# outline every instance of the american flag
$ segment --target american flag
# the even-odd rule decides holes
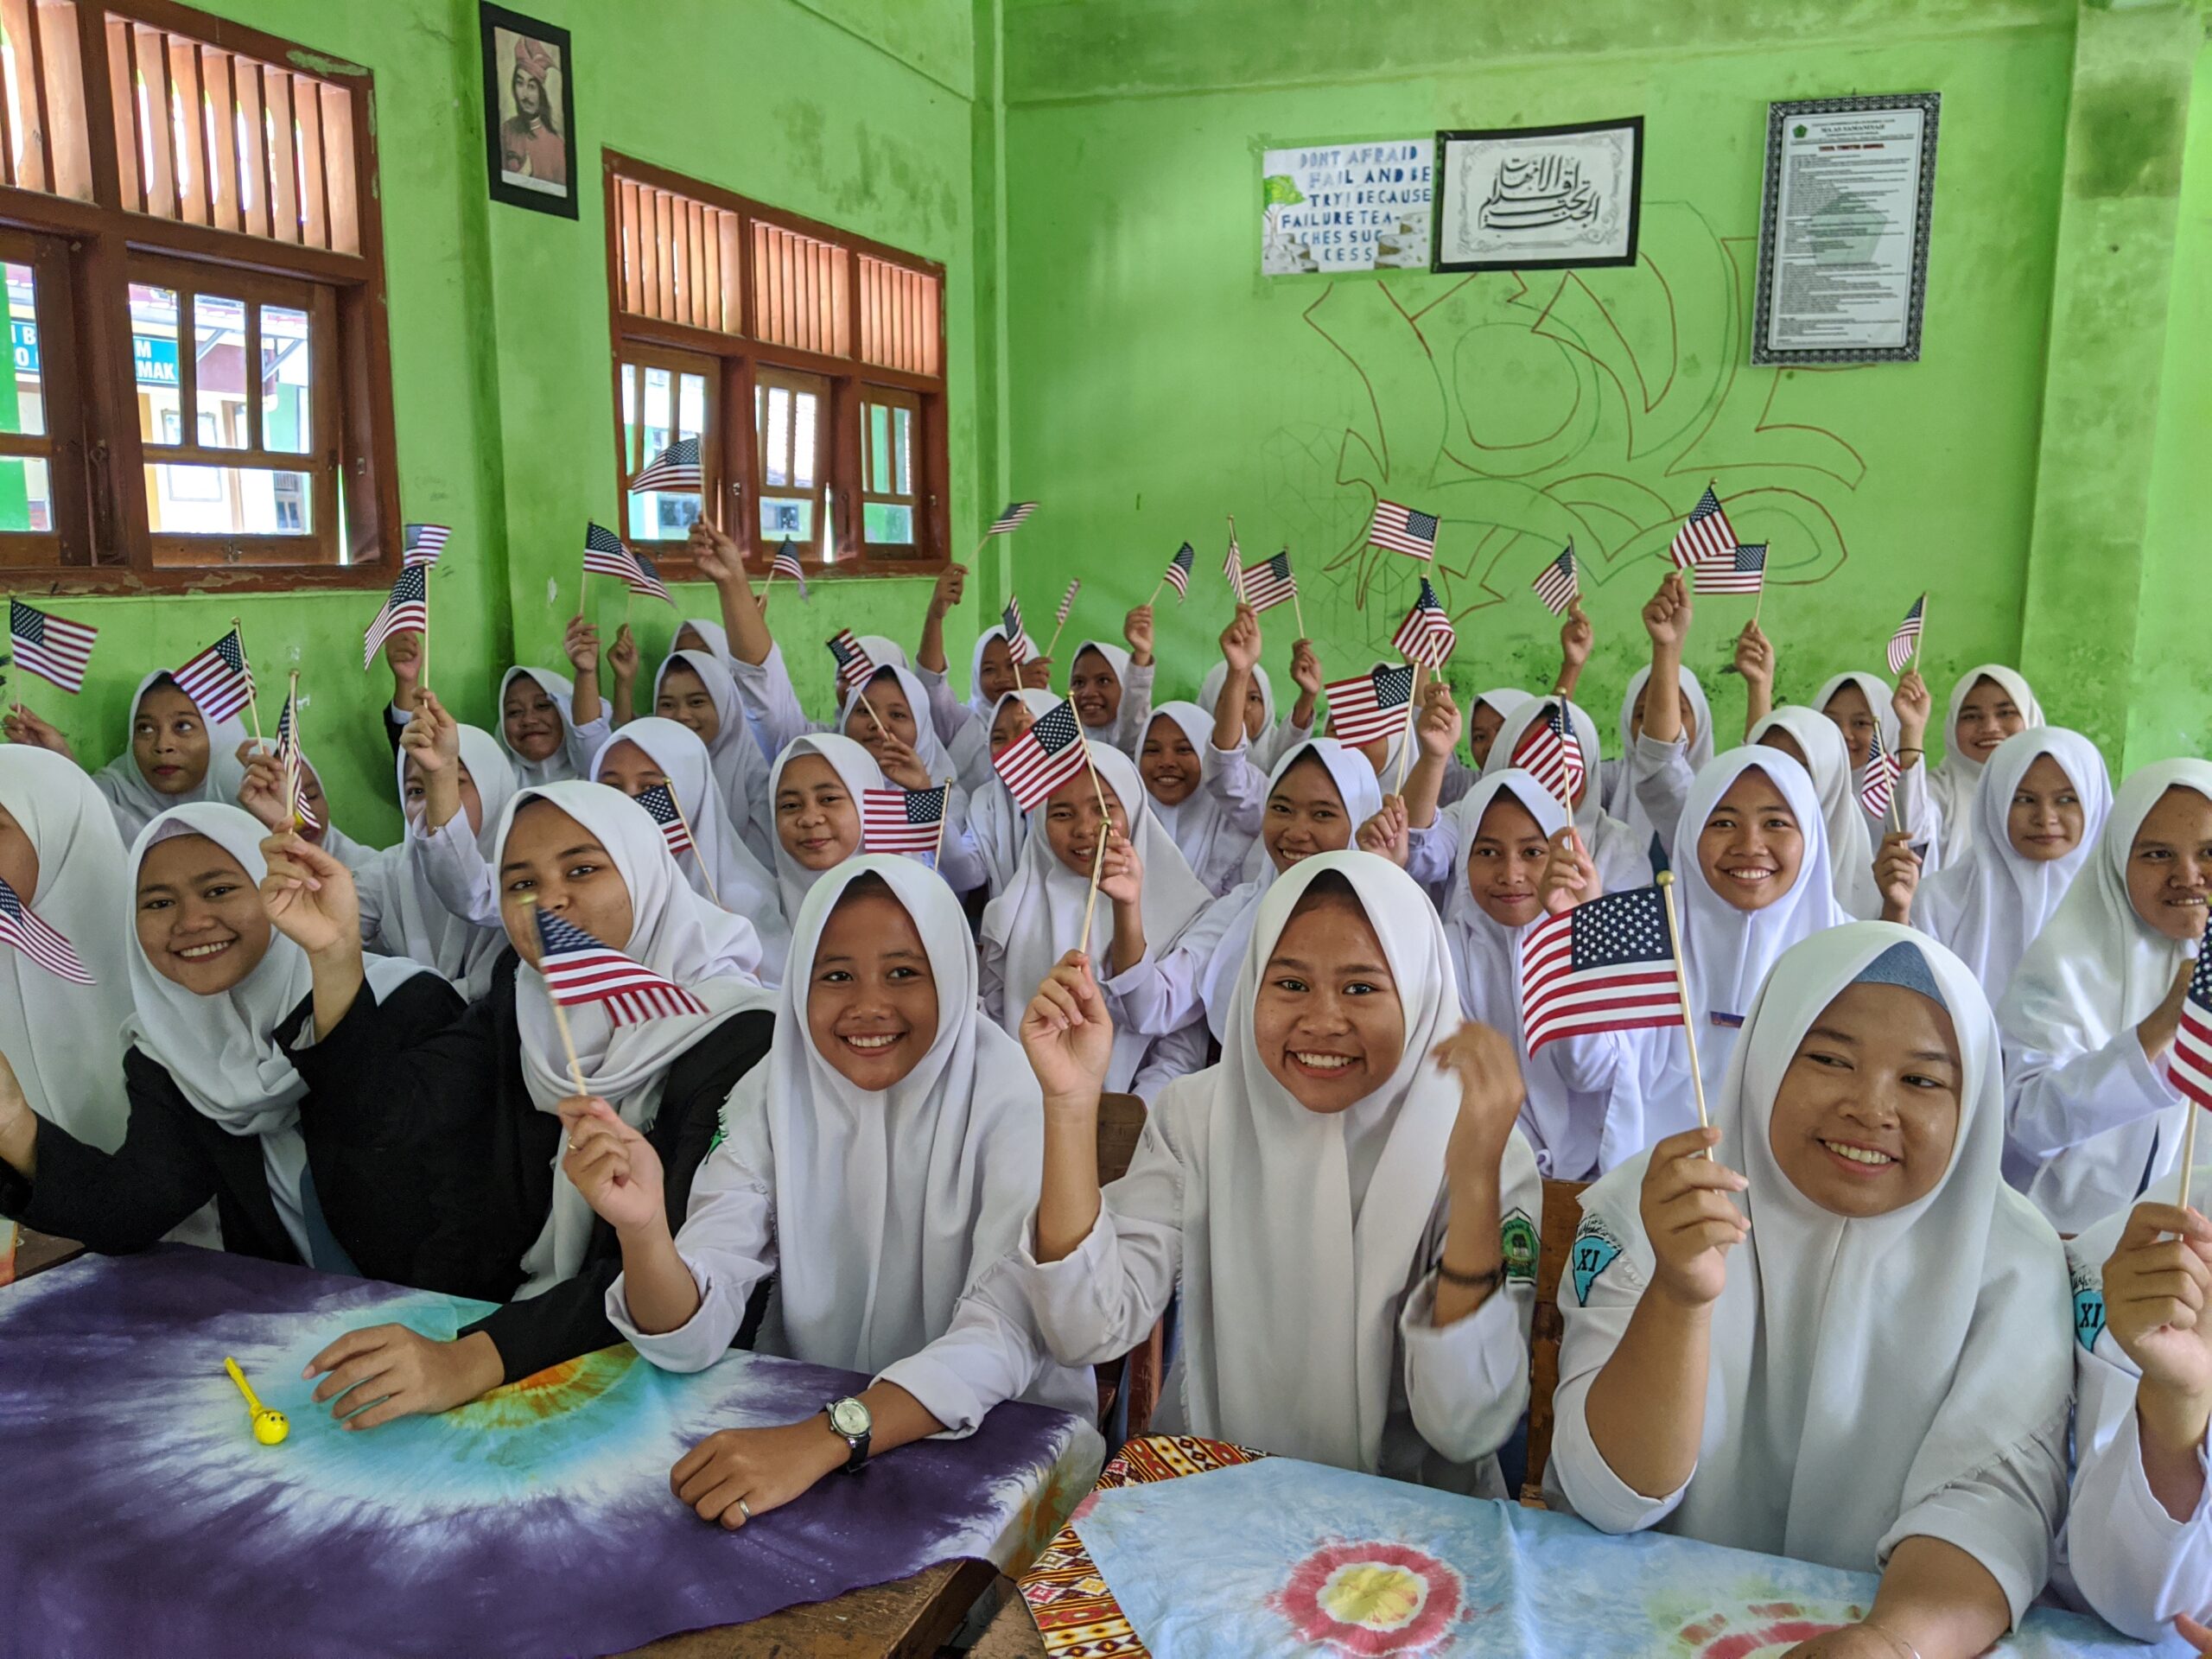
[[[797,582],[804,600],[808,597],[803,564],[792,543],[787,537],[772,560],[770,575],[784,577]]]
[[[1537,716],[1530,721],[1515,745],[1509,764],[1532,773],[1573,815],[1574,795],[1582,789],[1586,779],[1586,763],[1564,702],[1548,701]]]
[[[1224,572],[1235,602],[1241,605],[1247,602],[1239,543],[1232,532],[1224,557]]]
[[[862,851],[886,854],[930,853],[937,849],[946,810],[948,786],[941,785],[916,791],[899,788],[862,791]]]
[[[1713,486],[1709,484],[1700,502],[1674,537],[1670,549],[1672,562],[1679,569],[1726,559],[1737,547],[1737,537]]]
[[[15,947],[46,969],[71,982],[89,987],[96,982],[65,936],[30,912],[10,884],[0,879],[0,942]]]
[[[668,589],[658,576],[657,569],[647,556],[628,548],[618,535],[594,522],[588,522],[582,569],[587,575],[594,573],[616,576],[633,591],[674,604]]]
[[[450,527],[429,524],[408,524],[404,528],[403,566],[433,566],[437,563],[451,535]]]
[[[1699,592],[1703,594],[1758,594],[1762,590],[1766,567],[1767,543],[1738,545],[1731,554],[1690,567]]]
[[[1523,939],[1521,950],[1523,1035],[1526,1051],[1531,1054],[1554,1039],[1592,1033],[1681,1026],[1683,1019],[1663,899],[1657,887],[1645,887],[1588,901],[1535,925]]]
[[[254,685],[238,630],[236,626],[175,672],[172,677],[211,724],[229,719],[252,700]]]
[[[1033,501],[1010,503],[993,522],[986,532],[987,536],[1008,533],[1019,527],[1034,512],[1039,504]]]
[[[1439,526],[1438,517],[1389,501],[1378,500],[1368,534],[1368,543],[1422,560],[1433,560]]]
[[[1916,653],[1916,643],[1922,632],[1926,594],[1923,594],[1914,603],[1888,643],[1886,658],[1891,674],[1902,673]]]
[[[312,831],[321,827],[320,820],[307,798],[305,790],[306,767],[298,739],[298,719],[295,696],[288,695],[279,716],[275,748],[281,779],[288,799],[294,803],[298,823],[305,829]]]
[[[633,479],[628,489],[632,493],[656,492],[696,494],[703,490],[699,438],[693,436],[672,442]]]
[[[80,691],[97,632],[95,627],[46,613],[18,600],[10,599],[11,644],[15,664],[73,694]]]
[[[1174,588],[1179,595],[1179,601],[1187,596],[1190,580],[1194,568],[1195,554],[1192,544],[1186,541],[1179,548],[1163,573],[1162,580]]]
[[[1056,615],[1056,626],[1064,626],[1071,613],[1081,585],[1079,579],[1071,579],[1057,609]]]
[[[1029,728],[1000,751],[991,764],[1022,810],[1029,811],[1067,780],[1079,774],[1088,757],[1079,722],[1071,702],[1065,698],[1037,719]]]
[[[2176,1089],[2202,1107],[2212,1109],[2212,924],[2208,924],[2207,936],[2200,949],[2182,1007],[2168,1062],[2168,1077]]]
[[[554,1001],[569,1007],[601,1001],[615,1024],[634,1024],[661,1017],[706,1014],[706,1007],[687,991],[559,917],[534,909],[541,949],[537,967]]]
[[[1878,723],[1872,734],[1870,753],[1859,789],[1862,806],[1870,816],[1886,819],[1900,772],[1898,762],[1884,744]]]
[[[832,635],[826,643],[836,665],[836,680],[841,700],[849,695],[854,687],[866,683],[876,672],[876,664],[849,628]]]
[[[1409,660],[1422,663],[1432,670],[1440,671],[1456,646],[1456,632],[1428,578],[1423,575],[1417,600],[1394,637],[1393,645]]]
[[[1286,550],[1271,557],[1243,570],[1239,585],[1243,602],[1258,613],[1294,599],[1299,590],[1291,569],[1290,556]]]
[[[410,631],[422,632],[427,628],[427,569],[420,565],[404,567],[394,582],[391,593],[365,632],[364,668],[371,667],[377,653],[393,632]]]
[[[1579,576],[1574,553],[1571,544],[1541,569],[1532,584],[1533,590],[1554,615],[1564,615],[1580,598]]]
[[[651,786],[635,798],[658,826],[672,856],[680,856],[695,844],[669,785],[664,782]]]
[[[1002,612],[1001,624],[1012,660],[1017,667],[1038,654],[1025,629],[1018,597],[1010,596]]]
[[[1402,728],[1410,703],[1416,670],[1412,664],[1376,666],[1368,673],[1325,685],[1332,734],[1340,743],[1357,745],[1387,738]]]

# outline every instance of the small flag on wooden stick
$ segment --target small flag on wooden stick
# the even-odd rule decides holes
[[[1682,569],[1724,559],[1738,546],[1737,537],[1713,486],[1709,484],[1702,497],[1673,538],[1669,554],[1675,567]]]
[[[1927,595],[1923,593],[1913,604],[1887,644],[1886,658],[1891,673],[1903,673],[1908,662],[1915,660],[1923,631]]]
[[[861,801],[863,851],[888,854],[930,853],[938,846],[945,815],[950,790],[944,785],[916,791],[900,788],[863,790]]]
[[[235,627],[173,673],[172,677],[211,724],[228,719],[247,706],[254,696],[254,685],[238,627]]]
[[[1393,644],[1408,660],[1421,663],[1433,671],[1440,671],[1456,646],[1456,631],[1427,577],[1424,575],[1414,606],[1395,635]]]
[[[1667,913],[1659,888],[1650,887],[1602,896],[1535,925],[1524,938],[1521,950],[1522,1025],[1527,1049],[1531,1055],[1554,1039],[1591,1033],[1684,1025]]]
[[[47,613],[21,601],[10,599],[10,628],[12,653],[16,665],[73,694],[79,693],[98,630],[92,626]]]
[[[71,982],[88,986],[96,982],[67,938],[32,912],[9,883],[0,879],[0,942],[14,947],[48,972]]]
[[[1377,500],[1367,537],[1369,543],[1425,561],[1433,560],[1440,521],[1436,516],[1386,500]]]
[[[565,1008],[601,1002],[616,1025],[641,1023],[657,1018],[706,1014],[706,1006],[689,992],[568,921],[537,907],[535,913],[541,949],[537,967],[553,1001]]]
[[[1332,734],[1341,743],[1355,746],[1389,737],[1403,725],[1412,700],[1415,666],[1380,664],[1365,674],[1324,685]]]
[[[1554,616],[1566,614],[1580,597],[1578,569],[1572,543],[1541,570],[1532,584],[1533,590]]]

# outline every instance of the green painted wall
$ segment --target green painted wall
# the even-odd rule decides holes
[[[1292,546],[1309,625],[1336,674],[1387,652],[1418,574],[1410,562],[1361,545],[1377,493],[1443,514],[1438,582],[1460,623],[1459,683],[1542,684],[1555,664],[1555,626],[1526,586],[1571,533],[1584,556],[1600,648],[1581,698],[1605,720],[1646,650],[1637,618],[1676,519],[1714,476],[1745,539],[1770,541],[1775,573],[1762,620],[1780,649],[1784,696],[1844,665],[1875,666],[1895,619],[1927,587],[1930,681],[1984,658],[2019,660],[2035,532],[2054,267],[2068,168],[2076,9],[2069,3],[1600,3],[1514,10],[1427,0],[1360,11],[1228,0],[1202,9],[1151,0],[1110,7],[1007,0],[1006,29],[1011,480],[1049,505],[1025,535],[1019,587],[1033,614],[1076,572],[1086,580],[1080,624],[1096,629],[1148,591],[1160,563],[1187,536],[1204,553],[1192,601],[1164,626],[1169,678],[1194,682],[1228,607],[1217,574],[1226,513],[1235,512],[1247,557]],[[1633,270],[1513,275],[1260,277],[1259,152],[1266,147],[1641,114],[1647,119],[1641,263]],[[1821,372],[1751,369],[1745,342],[1769,99],[1932,87],[1945,95],[1923,362]],[[2202,404],[2158,429],[2175,454],[2168,538],[2182,543],[2205,442]],[[1710,686],[1749,601],[1709,600],[1691,658]],[[2085,388],[2081,419],[2094,430],[2129,394],[2102,382]],[[2120,711],[2060,707],[2118,745]],[[1287,610],[1269,616],[1271,663],[1293,630]],[[1724,733],[1740,712],[1740,690],[1721,680]],[[2096,131],[2088,139],[2139,154],[2145,143]],[[2133,635],[2098,646],[2125,662]]]

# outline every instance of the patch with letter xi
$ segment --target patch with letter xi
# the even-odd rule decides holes
[[[1570,1264],[1580,1304],[1586,1307],[1592,1282],[1618,1258],[1624,1248],[1620,1241],[1601,1218],[1586,1213],[1572,1245]]]
[[[2075,1261],[2070,1257],[2069,1262],[2075,1335],[2084,1352],[2093,1351],[2106,1325],[2106,1306],[2100,1268],[2096,1265]]]
[[[1517,1206],[1507,1214],[1501,1224],[1501,1250],[1504,1275],[1510,1281],[1534,1281],[1536,1272],[1539,1245],[1538,1231],[1531,1217]]]

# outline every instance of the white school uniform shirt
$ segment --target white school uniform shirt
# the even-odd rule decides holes
[[[1128,1025],[1149,1034],[1165,1035],[1180,1029],[1202,1012],[1215,1040],[1225,1040],[1230,1005],[1262,900],[1279,878],[1276,864],[1261,844],[1261,872],[1208,906],[1183,929],[1180,937],[1160,944],[1147,932],[1147,952],[1135,968],[1101,984],[1116,1026]],[[1267,781],[1263,800],[1292,767],[1310,754],[1325,767],[1344,805],[1348,838],[1381,808],[1381,795],[1373,769],[1357,752],[1328,738],[1300,744],[1279,760]]]
[[[603,1001],[567,1007],[564,1026],[539,969],[525,958],[515,970],[516,1010],[523,1080],[537,1109],[554,1116],[577,1089],[569,1068],[572,1052],[587,1093],[603,1100],[632,1128],[650,1130],[660,1108],[668,1069],[715,1028],[742,1010],[773,1005],[758,976],[761,946],[750,923],[697,895],[678,873],[658,825],[634,799],[603,784],[572,781],[523,789],[510,801],[495,829],[495,846],[503,849],[518,812],[531,800],[544,799],[580,823],[605,849],[630,896],[633,923],[626,941],[602,941],[690,994],[704,1011],[618,1024]],[[524,1280],[516,1298],[529,1299],[575,1276],[581,1268],[596,1217],[563,1167],[564,1143],[552,1153],[552,1200],[541,1232],[521,1260]]]
[[[1569,720],[1585,763],[1586,780],[1583,795],[1573,809],[1574,823],[1606,892],[1621,891],[1650,883],[1653,874],[1649,855],[1650,831],[1640,836],[1605,804],[1600,779],[1599,737],[1593,720],[1575,703],[1567,702]],[[1513,767],[1513,749],[1530,728],[1558,698],[1529,698],[1507,715],[1496,738],[1482,776],[1494,776]]]
[[[776,879],[728,823],[722,791],[715,776],[710,754],[696,733],[676,721],[655,715],[634,719],[604,741],[590,760],[591,776],[598,781],[609,751],[622,741],[634,744],[662,772],[688,827],[691,848],[677,858],[677,869],[695,892],[750,923],[760,938],[762,980],[771,985],[779,982],[790,942]]]
[[[1151,727],[1166,720],[1182,733],[1201,760],[1201,781],[1190,796],[1171,806],[1149,798],[1150,810],[1172,837],[1194,875],[1211,895],[1217,896],[1235,885],[1257,834],[1262,803],[1253,768],[1233,765],[1230,753],[1212,747],[1213,715],[1194,702],[1170,701],[1154,711]],[[1149,739],[1150,727],[1138,746]]]
[[[511,667],[502,677],[496,705],[500,711],[496,728],[497,739],[507,753],[521,784],[531,785],[572,779],[584,775],[591,754],[612,728],[603,703],[601,717],[580,729],[573,716],[574,683],[570,678],[547,670],[518,665]],[[563,741],[551,755],[540,761],[525,761],[506,741],[503,711],[505,692],[517,676],[527,676],[546,692],[555,705],[563,728]]]
[[[209,746],[209,762],[201,781],[188,791],[172,795],[157,791],[139,770],[131,743],[131,734],[143,696],[159,683],[175,683],[167,670],[145,675],[134,694],[124,728],[124,741],[121,752],[92,777],[94,786],[109,804],[122,840],[133,841],[152,820],[172,807],[205,802],[234,805],[245,773],[235,754],[248,735],[236,716],[217,722],[202,720]]]
[[[1638,1494],[1615,1473],[1592,1437],[1587,1399],[1654,1276],[1654,1256],[1639,1211],[1649,1154],[1618,1167],[1582,1195],[1583,1218],[1560,1299],[1565,1325],[1547,1491],[1602,1531],[1653,1529],[1859,1572],[1879,1571],[1904,1537],[1934,1536],[1969,1554],[1999,1582],[2016,1622],[2044,1586],[2064,1498],[2066,1421],[2073,1370],[2066,1344],[2064,1255],[2054,1231],[2001,1180],[2002,1086],[1996,1024],[1970,972],[1946,950],[1906,929],[1879,922],[1851,924],[1793,945],[1761,989],[1712,1106],[1723,1156],[1743,1164],[1750,1236],[1727,1255],[1726,1287],[1713,1307],[1703,1438],[1696,1466],[1681,1489],[1656,1498]],[[1777,1090],[1807,1030],[1834,997],[1899,945],[1908,970],[1923,975],[1949,1014],[1963,1062],[1958,1135],[1947,1173],[1929,1194],[1886,1216],[1847,1219],[1809,1202],[1775,1161],[1769,1130]]]
[[[1458,978],[1461,1007],[1466,1018],[1491,1027],[1514,1042],[1527,1092],[1519,1116],[1520,1130],[1530,1145],[1541,1174],[1552,1179],[1586,1180],[1600,1172],[1600,1154],[1616,1090],[1625,1082],[1625,1071],[1611,1058],[1567,1042],[1549,1043],[1532,1057],[1527,1050],[1522,1024],[1521,948],[1532,926],[1508,927],[1493,919],[1474,899],[1470,884],[1471,854],[1485,812],[1500,794],[1509,794],[1528,810],[1548,837],[1567,823],[1563,805],[1531,773],[1510,767],[1484,776],[1461,801],[1441,817],[1455,849],[1441,916]]]
[[[1605,790],[1605,809],[1609,815],[1627,824],[1636,845],[1648,846],[1655,832],[1665,845],[1672,843],[1672,828],[1655,822],[1640,798],[1636,765],[1639,739],[1631,734],[1631,722],[1651,671],[1648,664],[1633,674],[1625,690],[1618,717],[1618,734],[1622,756]],[[1680,669],[1680,685],[1693,710],[1695,734],[1685,740],[1688,773],[1693,777],[1713,759],[1716,750],[1710,704],[1695,674],[1686,666]]]
[[[402,840],[355,873],[365,944],[378,954],[415,961],[445,978],[472,1002],[485,995],[508,942],[498,908],[496,846],[498,829],[520,785],[503,747],[487,730],[465,724],[459,727],[460,758],[480,796],[481,828],[473,830],[464,808],[433,833],[424,830],[423,808],[408,804],[405,788],[408,751],[395,756],[395,775],[404,819]]]
[[[1774,710],[1752,728],[1745,741],[1758,747],[1772,733],[1785,733],[1798,744],[1815,785],[1827,830],[1836,899],[1847,912],[1859,920],[1880,919],[1884,902],[1873,878],[1873,846],[1867,831],[1866,815],[1858,798],[1847,743],[1838,726],[1815,708],[1789,704]]]
[[[2103,1270],[2127,1224],[2133,1205],[2105,1218],[2067,1243],[2075,1375],[2075,1469],[2068,1520],[2058,1545],[2063,1565],[2054,1583],[2066,1600],[2092,1611],[2123,1633],[2176,1656],[2194,1652],[2172,1630],[2177,1614],[2212,1620],[2212,1478],[2192,1516],[2177,1522],[2152,1492],[2144,1466],[2135,1408],[2141,1372],[2106,1325]],[[2170,1205],[2179,1198],[2178,1170],[2145,1196]],[[2193,1198],[2212,1190],[2212,1166],[2196,1165],[2192,1174]],[[2199,1468],[2212,1473],[2212,1447],[2198,1446]]]
[[[2165,1063],[2147,1058],[2135,1027],[2164,999],[2191,950],[2154,931],[2137,916],[2126,891],[2126,868],[2134,837],[2150,810],[2170,787],[2189,788],[2212,799],[2212,763],[2177,759],[2142,767],[2121,785],[2092,855],[2020,961],[1998,1009],[2005,1044],[2009,1110],[2005,1174],[2063,1233],[2078,1232],[2123,1207],[2177,1166],[2190,1107],[2165,1076]]]
[[[1459,1110],[1459,1090],[1430,1056],[1460,1019],[1450,959],[1433,907],[1400,869],[1370,855],[1346,850],[1305,859],[1269,891],[1233,999],[1232,1036],[1219,1065],[1171,1084],[1154,1104],[1127,1176],[1104,1188],[1099,1219],[1073,1253],[1047,1266],[1023,1249],[1018,1277],[1050,1351],[1069,1364],[1099,1363],[1135,1347],[1179,1290],[1182,1344],[1167,1375],[1154,1428],[1230,1440],[1293,1457],[1497,1497],[1505,1496],[1493,1452],[1512,1433],[1528,1401],[1527,1332],[1533,1303],[1533,1238],[1541,1229],[1541,1190],[1533,1158],[1516,1131],[1510,1139],[1500,1173],[1506,1281],[1472,1313],[1442,1330],[1433,1328],[1433,1276],[1449,1214],[1443,1154]],[[1263,964],[1307,887],[1325,870],[1347,877],[1382,942],[1405,1011],[1406,1047],[1387,1082],[1341,1115],[1310,1113],[1264,1068],[1252,1031]]]
[[[111,1154],[121,1145],[128,1125],[130,1106],[123,1086],[124,1023],[132,1008],[129,960],[139,953],[135,934],[116,895],[136,887],[128,878],[124,847],[108,801],[74,761],[23,744],[0,745],[0,804],[22,828],[38,859],[35,887],[18,895],[32,913],[66,937],[95,982],[87,988],[65,981],[17,949],[0,950],[0,1046],[32,1109],[86,1144]]]
[[[2091,855],[2112,805],[2112,790],[2103,755],[2087,738],[2063,728],[2031,728],[2005,741],[1986,765],[1973,809],[1981,821],[1961,860],[1923,880],[1912,903],[1912,924],[1953,950],[1974,970],[1993,1003],[2000,1002],[2019,961]],[[2064,772],[2082,804],[2085,828],[2074,851],[2054,861],[2030,861],[2014,850],[2007,827],[2012,796],[2035,760],[2050,753]]]
[[[1974,684],[1986,677],[2000,685],[2023,714],[2027,728],[2046,724],[2042,707],[2026,680],[2015,670],[1999,664],[1984,664],[1965,672],[1954,684],[1942,730],[1945,757],[1929,775],[1929,786],[1942,823],[1944,861],[1949,862],[1962,855],[1974,831],[1972,798],[1986,762],[1964,753],[1955,737],[1961,707]]]
[[[1109,725],[1084,728],[1086,739],[1134,754],[1150,719],[1155,668],[1135,666],[1128,648],[1106,641],[1088,639],[1078,644],[1070,664],[1085,651],[1094,651],[1107,663],[1122,690],[1115,719]]]
[[[906,1389],[953,1434],[969,1433],[1000,1401],[1020,1396],[1090,1418],[1097,1405],[1090,1375],[1050,1361],[1002,1265],[1036,1204],[1042,1163],[1042,1097],[1020,1046],[979,1014],[976,961],[963,912],[947,887],[923,867],[906,858],[866,855],[837,867],[812,888],[795,920],[792,964],[781,991],[771,1052],[739,1083],[723,1109],[724,1135],[700,1167],[676,1246],[699,1288],[700,1307],[677,1331],[648,1336],[632,1321],[623,1278],[608,1289],[607,1315],[650,1363],[679,1372],[702,1370],[727,1351],[760,1281],[775,1281],[756,1351],[867,1373]],[[820,936],[835,904],[855,878],[878,874],[915,921],[937,986],[939,1017],[931,1046],[904,1080],[880,1094],[855,1087],[817,1050],[807,1027],[806,997]]]
[[[1073,870],[1052,850],[1042,803],[1030,813],[1033,821],[1014,880],[982,913],[977,944],[984,1014],[1014,1037],[1030,1001],[1067,950],[1083,949],[1101,963],[1109,957],[1116,931],[1111,901],[1103,895],[1090,907],[1089,873]],[[1126,817],[1129,838],[1143,867],[1141,906],[1147,940],[1173,941],[1211,901],[1154,814],[1132,760],[1100,745],[1090,751],[1096,776]],[[1153,1069],[1154,1077],[1195,1070],[1205,1064],[1205,1036],[1195,1017],[1156,1039],[1126,1026],[1117,1029],[1104,1088],[1112,1092],[1134,1091],[1136,1076],[1152,1064],[1155,1044],[1175,1042]],[[1082,938],[1085,907],[1092,910],[1090,938]]]
[[[1878,849],[1894,823],[1904,830],[1911,845],[1921,850],[1923,880],[1943,868],[1943,821],[1929,787],[1930,768],[1923,753],[1918,764],[1901,772],[1893,787],[1893,802],[1889,814],[1865,813],[1870,845]],[[1855,685],[1874,715],[1885,753],[1895,760],[1901,739],[1900,725],[1892,703],[1893,689],[1874,673],[1849,671],[1832,677],[1819,688],[1809,706],[1825,715],[1837,692],[1847,684]],[[1853,799],[1857,800],[1866,780],[1866,766],[1853,764]]]
[[[713,739],[705,742],[728,826],[765,868],[771,854],[774,833],[769,762],[757,741],[728,658],[701,652],[673,652],[655,673],[652,706],[657,709],[664,680],[672,668],[684,667],[699,678],[716,711],[718,725]],[[604,751],[603,742],[594,749],[594,756]]]

